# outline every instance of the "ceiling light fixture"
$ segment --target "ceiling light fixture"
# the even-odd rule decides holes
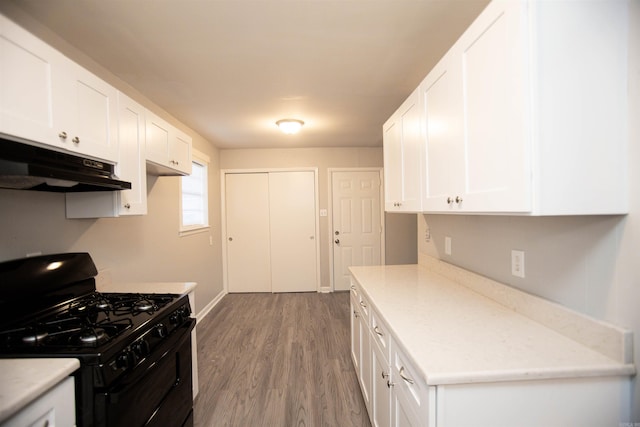
[[[300,130],[304,124],[303,120],[291,119],[281,119],[276,122],[276,124],[284,134],[294,134],[300,131]]]

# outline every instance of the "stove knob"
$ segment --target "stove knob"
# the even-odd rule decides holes
[[[154,333],[157,337],[161,338],[165,338],[167,335],[167,329],[165,325],[161,323],[159,324],[157,324],[154,328]]]
[[[123,351],[116,359],[116,367],[120,369],[126,369],[130,367],[131,365],[131,353],[128,351]]]
[[[174,325],[178,325],[183,323],[184,319],[184,317],[183,312],[178,310],[170,316],[170,323]]]
[[[145,340],[143,339],[136,342],[132,345],[132,349],[134,353],[143,358],[150,354],[150,348],[149,343]]]

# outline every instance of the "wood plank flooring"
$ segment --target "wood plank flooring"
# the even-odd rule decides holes
[[[245,426],[371,426],[350,357],[349,310],[349,292],[335,293],[227,294],[197,327],[199,368],[199,394],[194,404],[194,427]]]

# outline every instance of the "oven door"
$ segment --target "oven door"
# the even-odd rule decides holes
[[[95,394],[95,421],[97,426],[114,427],[119,426],[144,427],[180,427],[192,425],[192,376],[191,331],[196,320],[191,318],[185,327],[175,331],[170,337],[171,344],[168,348],[164,346],[152,355],[156,359],[151,359],[144,369],[136,369],[121,379],[106,392]]]

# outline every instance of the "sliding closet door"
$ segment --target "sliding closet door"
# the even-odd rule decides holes
[[[241,174],[226,174],[225,179],[226,223],[227,274],[228,288],[229,292],[271,292],[270,228],[269,223],[269,178],[267,173],[245,173]]]
[[[315,175],[313,171],[297,171],[293,172],[269,172],[269,209],[271,240],[271,256],[272,292],[294,292],[317,291],[316,238]]]

